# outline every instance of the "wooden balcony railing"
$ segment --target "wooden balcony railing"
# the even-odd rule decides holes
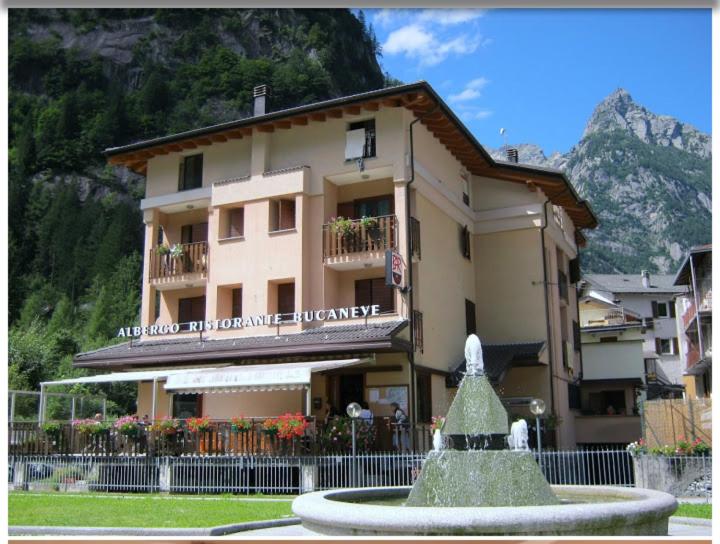
[[[333,223],[323,225],[323,255],[325,259],[340,256],[371,251],[382,251],[397,248],[397,218],[393,215],[372,218],[375,222],[369,226],[361,220],[351,220],[344,229]]]
[[[206,274],[208,267],[208,246],[207,242],[195,242],[197,243],[180,244],[176,245],[182,249],[182,254],[175,256],[169,253],[163,254],[158,254],[157,248],[153,248],[150,254],[150,279],[157,279],[178,277],[186,274],[199,273]]]
[[[690,324],[697,314],[695,303],[691,300],[689,305],[685,311],[682,315],[682,319],[684,331],[685,329],[686,331]]]
[[[308,427],[302,435],[288,439],[263,431],[263,418],[251,419],[252,427],[245,431],[240,430],[229,421],[213,420],[208,431],[192,432],[181,419],[181,428],[170,434],[152,430],[150,425],[141,425],[135,436],[124,436],[113,428],[98,434],[82,434],[69,423],[64,423],[50,434],[35,422],[13,422],[8,424],[8,455],[160,456],[203,455],[272,455],[295,456],[350,452],[352,438],[344,431],[350,429],[349,419],[345,418],[335,419],[328,423],[307,417]],[[399,428],[386,417],[376,417],[371,425],[358,420],[356,431],[359,451],[391,451],[397,448],[397,444],[414,444],[413,451],[426,452],[433,446],[429,424],[420,424],[411,428]]]

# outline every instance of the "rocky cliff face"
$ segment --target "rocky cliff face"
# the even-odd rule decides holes
[[[599,218],[601,226],[588,233],[588,247],[583,251],[584,270],[596,272],[635,272],[647,268],[663,273],[673,273],[688,247],[711,241],[711,137],[669,116],[657,115],[635,102],[626,90],[618,89],[601,102],[592,113],[580,142],[566,154],[555,153],[548,158],[538,146],[531,144],[517,145],[520,162],[564,170],[582,196],[588,200]],[[506,159],[505,149],[489,150],[496,159]]]

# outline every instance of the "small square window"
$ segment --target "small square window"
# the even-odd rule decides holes
[[[375,119],[355,122],[349,124],[346,136],[346,149],[345,156],[346,160],[375,157],[376,155],[376,142]]]
[[[281,199],[270,201],[270,208],[269,229],[271,232],[294,229],[296,226],[296,208],[294,199]]]
[[[233,208],[228,211],[228,225],[226,234],[227,238],[244,237],[244,208],[240,207],[241,208]]]
[[[292,283],[277,284],[277,313],[285,315],[295,313],[295,284]]]
[[[658,317],[668,317],[669,314],[668,309],[667,303],[663,302],[659,302],[661,303],[658,303]]]

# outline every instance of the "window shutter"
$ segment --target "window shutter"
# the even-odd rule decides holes
[[[192,321],[205,321],[206,300],[204,295],[200,297],[195,297],[191,299],[192,303]]]
[[[580,279],[580,259],[581,258],[577,257],[569,261],[569,276],[570,276],[569,280],[571,284],[577,283]]]
[[[675,318],[676,316],[675,301],[671,300],[667,302],[667,304],[669,308],[669,314],[671,318]]]
[[[662,352],[662,350],[661,339],[657,338],[655,340],[655,349],[656,353],[661,354]]]
[[[672,345],[672,353],[675,355],[679,355],[679,342],[677,337],[675,337],[671,339]]]
[[[467,226],[463,226],[460,232],[460,243],[461,253],[468,261],[471,257],[470,248],[470,234]]]
[[[465,303],[466,313],[466,335],[475,334],[477,330],[476,327],[475,304],[473,302],[466,299]]]
[[[232,313],[231,317],[233,318],[242,317],[242,288],[237,288],[232,290]]]
[[[183,225],[181,228],[181,244],[187,244],[192,242],[193,234],[193,225]]]
[[[655,319],[656,318],[658,317],[658,305],[657,301],[652,301],[652,315]]]
[[[394,311],[394,289],[390,286],[385,285],[385,278],[376,278],[371,281],[371,292],[372,304],[376,304],[380,306],[380,312],[383,313]]]
[[[183,191],[185,188],[185,161],[186,160],[182,159],[179,165],[178,184],[178,191]]]
[[[279,230],[283,230],[295,228],[295,200],[281,200],[279,203]]]
[[[203,242],[207,242],[208,236],[208,222],[204,222],[193,225],[191,239],[192,243]]]
[[[230,210],[229,226],[228,237],[239,237],[244,236],[244,208],[236,208]]]
[[[295,311],[295,283],[288,283],[286,284],[279,284],[277,287],[278,313],[283,314],[289,314]]]
[[[367,305],[372,305],[371,288],[371,280],[355,280],[355,306]]]

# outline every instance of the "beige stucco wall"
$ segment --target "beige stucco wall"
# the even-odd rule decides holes
[[[535,229],[519,230],[474,236],[474,246],[476,258],[476,279],[478,322],[481,340],[491,343],[527,342],[543,340],[547,337],[543,284],[543,274],[539,230]]]
[[[151,417],[152,413],[152,396],[153,382],[140,382],[138,385],[137,410],[137,415],[141,418],[147,415]],[[156,408],[155,413],[156,419],[170,416],[171,400],[171,396],[167,394],[163,388],[164,381],[158,381],[156,389]]]
[[[644,374],[644,363],[641,340],[608,343],[583,343],[583,358],[584,380],[603,379],[642,378]]]

